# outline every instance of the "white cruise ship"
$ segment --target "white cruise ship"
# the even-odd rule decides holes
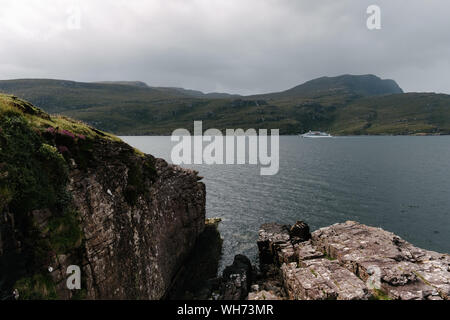
[[[330,138],[333,136],[329,134],[324,132],[316,131],[312,131],[310,130],[309,132],[299,135],[303,138]]]

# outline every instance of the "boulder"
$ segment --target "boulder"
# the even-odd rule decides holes
[[[221,281],[220,288],[220,300],[243,300],[247,298],[251,286],[253,269],[250,260],[246,256],[242,255],[236,255],[232,265],[228,266],[224,269],[223,274]]]
[[[324,253],[314,248],[310,240],[304,242],[298,243],[294,246],[295,253],[297,261],[307,260],[320,258],[324,257]]]
[[[301,221],[297,221],[290,229],[289,233],[291,238],[292,243],[297,243],[309,240],[311,238],[310,229],[308,225],[305,222]]]
[[[282,267],[283,280],[286,285],[286,290],[290,299],[311,300],[367,300],[370,296],[369,291],[364,282],[347,269],[339,265],[338,261],[332,261],[322,258],[320,259],[306,260],[298,267],[296,263],[284,264]]]
[[[274,263],[278,265],[284,263],[293,262],[295,253],[292,243],[291,244],[290,230],[289,226],[271,223],[261,225],[259,232],[258,244],[260,264],[270,264]]]

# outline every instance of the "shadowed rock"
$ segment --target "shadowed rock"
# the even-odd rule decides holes
[[[294,249],[291,242],[289,226],[281,225],[274,223],[272,223],[261,225],[259,232],[259,236],[257,244],[259,249],[260,264],[269,264],[274,263],[280,265],[285,262],[291,262],[294,255]]]
[[[205,220],[205,228],[198,238],[194,248],[174,280],[173,285],[167,297],[172,300],[206,300],[211,298],[215,283],[217,280],[217,275],[220,257],[222,253],[222,240],[218,228],[221,219],[217,218],[209,218]]]
[[[220,300],[242,300],[246,298],[250,289],[252,279],[252,275],[253,269],[250,260],[246,256],[242,255],[236,255],[233,262],[232,266],[227,266],[223,272],[222,281],[220,287]]]
[[[311,237],[309,226],[304,222],[302,221],[297,221],[290,229],[290,234],[291,240],[294,244],[295,243],[306,241],[310,239]]]

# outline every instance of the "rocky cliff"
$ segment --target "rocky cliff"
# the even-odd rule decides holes
[[[159,299],[165,297],[176,274],[186,259],[204,228],[205,214],[205,187],[196,172],[171,165],[161,159],[140,153],[117,138],[65,117],[50,116],[28,103],[12,96],[0,95],[0,298],[7,299],[14,295],[21,299],[74,298],[101,299]],[[68,265],[80,266],[81,273],[81,290],[69,290],[66,285]]]
[[[407,242],[394,234],[381,229],[367,226],[351,221],[333,225],[309,233],[309,227],[303,222],[297,222],[293,227],[274,224],[265,224],[260,227],[258,244],[262,272],[247,299],[258,300],[264,299],[343,300],[391,299],[412,300],[448,300],[450,295],[450,256],[418,248]]]

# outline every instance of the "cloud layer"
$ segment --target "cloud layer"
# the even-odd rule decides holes
[[[1,0],[0,23],[0,74],[2,79],[17,78],[54,78],[84,81],[113,80],[141,80],[156,86],[178,86],[206,91],[225,91],[246,94],[283,90],[319,76],[329,75],[374,73],[384,78],[394,78],[405,91],[429,91],[450,93],[450,3],[446,0],[379,0],[375,3],[381,7],[382,29],[371,31],[366,28],[366,8],[375,1],[357,0],[149,0],[95,0],[42,0]]]

